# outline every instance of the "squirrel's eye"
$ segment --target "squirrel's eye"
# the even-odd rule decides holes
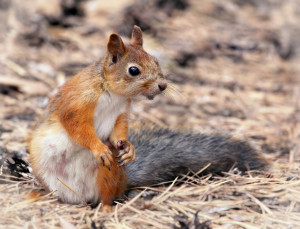
[[[134,67],[130,67],[129,69],[129,72],[131,76],[136,76],[140,74],[140,70],[136,67],[132,66]]]

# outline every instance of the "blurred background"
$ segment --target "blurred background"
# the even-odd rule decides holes
[[[198,131],[214,131],[231,134],[237,137],[245,137],[261,148],[264,153],[273,160],[293,161],[299,159],[300,81],[299,77],[300,67],[300,0],[209,0],[205,1],[193,0],[113,0],[109,1],[83,0],[0,0],[0,149],[2,153],[26,151],[26,137],[29,127],[40,115],[47,105],[49,97],[70,77],[105,54],[107,40],[111,32],[117,32],[128,41],[133,25],[139,25],[144,33],[144,49],[158,58],[168,79],[175,85],[178,91],[170,96],[161,96],[152,101],[139,101],[134,104],[131,119],[142,123],[153,123],[174,128],[186,128]]]

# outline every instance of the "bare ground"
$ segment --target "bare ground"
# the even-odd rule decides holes
[[[0,224],[2,228],[91,228],[300,228],[300,183],[299,179],[300,151],[299,141],[300,135],[300,86],[299,82],[300,34],[300,0],[242,1],[238,0],[226,1],[169,0],[141,1],[122,0],[118,1],[65,1],[55,0],[50,3],[42,0],[23,1],[17,0],[5,0],[0,2],[0,17],[3,22],[0,26],[0,148],[1,169],[0,200],[1,205]],[[153,123],[174,128],[186,128],[201,132],[214,131],[230,134],[239,138],[245,138],[262,151],[271,164],[270,172],[242,176],[236,171],[231,171],[224,177],[200,177],[190,174],[184,185],[141,189],[137,196],[118,201],[114,213],[104,213],[90,207],[62,204],[50,195],[46,195],[40,200],[29,199],[28,194],[41,188],[29,173],[20,181],[8,178],[6,160],[15,155],[27,159],[26,137],[32,124],[44,110],[50,96],[72,75],[104,54],[107,38],[111,32],[118,32],[127,38],[134,23],[141,26],[145,35],[145,49],[158,58],[170,80],[179,91],[172,96],[156,98],[155,102],[137,101],[130,118],[141,123]],[[27,166],[21,168],[26,172]]]

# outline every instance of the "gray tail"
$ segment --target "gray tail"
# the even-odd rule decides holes
[[[208,173],[219,174],[223,172],[228,172],[231,168],[236,167],[241,171],[254,170],[265,170],[267,166],[266,160],[253,148],[246,141],[238,140],[233,140],[230,136],[226,136],[219,134],[214,134],[208,135],[186,131],[180,131],[156,127],[151,128],[146,127],[137,131],[131,129],[129,135],[129,141],[135,146],[136,152],[136,161],[128,163],[126,170],[128,177],[128,187],[147,186],[173,180],[178,176],[186,174],[190,171],[196,173],[210,163],[210,166],[202,172],[203,175]]]

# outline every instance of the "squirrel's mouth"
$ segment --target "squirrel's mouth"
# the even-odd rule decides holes
[[[158,92],[146,93],[143,94],[143,96],[144,96],[149,100],[153,100],[156,96],[156,95],[160,94],[159,90]]]
[[[156,96],[162,94],[162,91],[164,90],[150,90],[152,91],[145,92],[141,95],[145,96],[148,100],[153,100]]]
[[[153,100],[155,96],[153,95],[148,95],[146,96],[148,100]]]

